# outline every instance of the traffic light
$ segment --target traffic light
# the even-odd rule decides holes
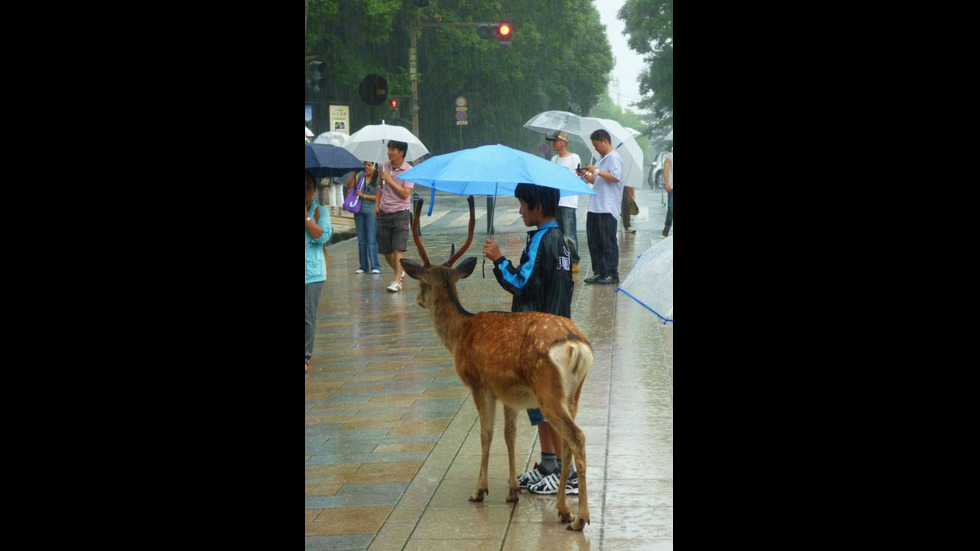
[[[477,25],[477,33],[480,38],[485,39],[495,39],[502,44],[510,44],[513,33],[513,28],[511,24],[504,22],[498,23],[485,23]]]
[[[512,26],[508,23],[500,23],[497,29],[497,37],[499,41],[503,44],[509,44],[512,36]]]
[[[310,72],[310,77],[309,81],[312,85],[315,92],[320,92],[320,81],[326,76],[321,73],[320,68],[323,64],[321,61],[311,61],[308,65]]]
[[[399,106],[399,101],[397,98],[393,98],[389,100],[389,106],[393,109],[397,110]]]

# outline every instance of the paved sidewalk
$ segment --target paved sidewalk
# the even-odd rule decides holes
[[[573,294],[572,319],[592,343],[596,358],[583,389],[577,422],[586,434],[591,518],[583,533],[566,531],[554,507],[555,497],[522,493],[518,504],[507,504],[507,459],[503,436],[503,416],[499,405],[489,467],[489,494],[482,504],[466,501],[477,482],[480,449],[479,422],[468,390],[455,375],[450,354],[436,337],[427,311],[417,305],[418,282],[407,277],[402,293],[385,292],[394,275],[382,257],[382,275],[357,275],[357,239],[338,241],[327,247],[329,267],[320,305],[316,344],[305,387],[306,447],[305,537],[307,550],[570,550],[673,549],[673,391],[672,324],[666,324],[611,286],[583,285],[582,280],[591,274],[583,212],[579,230],[582,259]],[[483,239],[479,226],[467,254],[479,258],[474,274],[458,283],[461,304],[469,311],[509,310],[510,296],[496,284],[489,262],[484,270],[481,252]],[[620,233],[620,276],[624,279],[640,253],[659,240],[664,212],[657,201],[649,200],[649,211],[636,234]],[[447,260],[452,242],[458,247],[465,241],[465,230],[426,230],[421,239],[433,264]],[[523,413],[518,417],[517,458],[521,473],[541,458],[535,431]],[[525,244],[525,231],[506,231],[494,236],[507,256],[517,257]],[[411,239],[406,257],[418,260],[418,251]],[[578,497],[569,496],[571,511],[577,512]]]

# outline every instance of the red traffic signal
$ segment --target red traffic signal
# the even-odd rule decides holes
[[[393,109],[397,109],[399,104],[399,103],[398,99],[394,98],[393,98],[389,100],[389,106]]]
[[[495,39],[504,44],[508,44],[512,38],[513,28],[509,23],[502,22],[500,23],[482,23],[477,26],[477,33],[480,38],[487,39]]]

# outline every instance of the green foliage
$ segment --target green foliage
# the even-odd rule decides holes
[[[318,134],[327,130],[330,104],[349,105],[352,129],[384,121],[412,128],[412,101],[406,100],[398,116],[384,105],[372,108],[363,103],[358,94],[359,83],[367,74],[376,73],[387,79],[390,95],[412,96],[409,55],[413,23],[417,23],[418,117],[419,136],[434,155],[498,142],[531,153],[544,136],[523,128],[523,123],[538,112],[551,109],[586,112],[605,98],[613,57],[606,35],[596,31],[601,22],[591,0],[544,0],[531,9],[521,0],[493,0],[486,2],[441,0],[421,9],[406,0],[309,0],[306,33],[306,55],[322,62],[320,92],[314,92],[307,67],[306,102],[314,104],[314,120],[308,125]],[[477,36],[475,26],[453,26],[462,23],[509,21],[515,28],[510,49]],[[455,98],[466,97],[468,125],[456,125]]]
[[[673,48],[672,27],[672,0],[627,0],[616,16],[624,22],[630,48],[644,55],[644,60],[648,63],[648,67],[642,71],[638,79],[641,94],[644,96],[638,104],[639,108],[651,110],[652,114],[649,118],[645,133],[653,138],[654,145],[661,146],[663,135],[673,128],[672,61]]]

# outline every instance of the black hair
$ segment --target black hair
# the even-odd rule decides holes
[[[310,170],[306,170],[306,178],[311,179],[314,184],[315,187],[317,184],[317,179],[315,178]]]
[[[388,148],[394,148],[400,150],[404,155],[407,151],[407,143],[401,141],[389,140],[387,144]]]
[[[379,170],[378,163],[372,161],[375,170],[370,182],[366,182],[366,184],[377,184],[379,179],[380,173],[381,171]],[[366,175],[366,170],[365,173]]]
[[[603,141],[609,141],[611,144],[611,138],[609,132],[601,128],[594,131],[590,136],[590,140]]]
[[[558,189],[527,183],[518,183],[515,190],[514,196],[526,203],[529,209],[534,209],[538,204],[542,204],[542,215],[546,217],[552,217],[557,216],[558,205],[560,194]]]

